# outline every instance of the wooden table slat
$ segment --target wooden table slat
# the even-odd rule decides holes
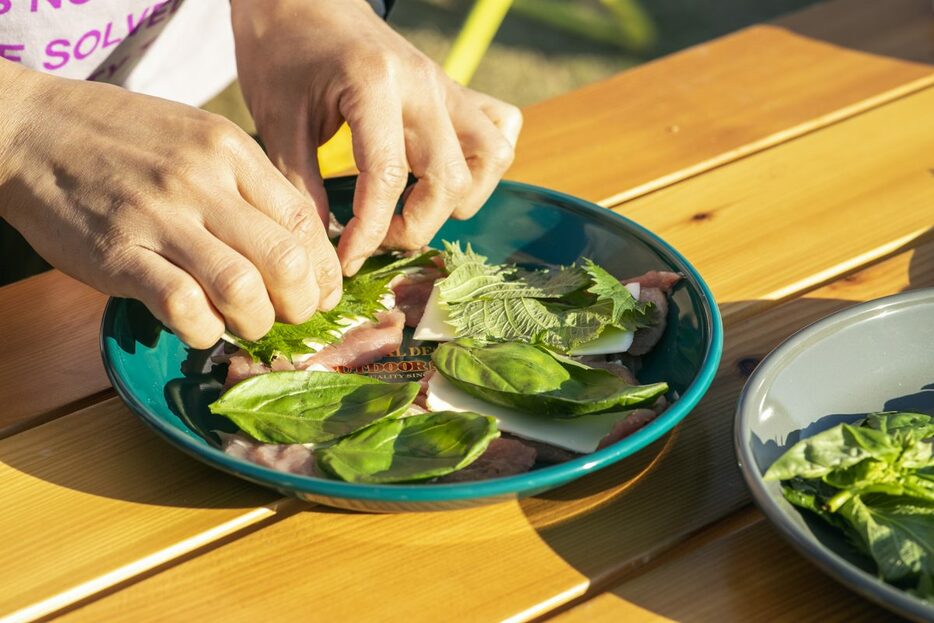
[[[934,246],[928,234],[934,219],[934,164],[933,83],[930,8],[926,0],[836,0],[770,26],[754,27],[528,110],[526,133],[511,177],[548,185],[612,205],[631,198],[618,209],[660,233],[696,263],[717,294],[730,330],[724,363],[711,394],[674,434],[621,464],[563,489],[517,503],[440,515],[381,516],[348,514],[317,507],[276,520],[276,495],[213,471],[167,447],[112,399],[0,441],[0,485],[8,496],[0,524],[11,566],[1,572],[0,616],[14,611],[23,619],[66,606],[163,564],[166,569],[72,611],[68,617],[85,621],[121,617],[131,608],[137,620],[213,617],[224,604],[225,619],[286,616],[311,611],[322,618],[402,617],[437,619],[454,615],[521,620],[547,612],[574,597],[606,586],[748,501],[732,463],[728,425],[747,359],[754,359],[799,326],[854,301],[934,283]],[[93,395],[100,369],[79,368],[97,331],[100,297],[61,283],[45,290],[26,281],[34,300],[0,288],[0,327],[23,334],[9,371],[19,386],[1,388],[25,408],[0,426],[20,426],[61,413]],[[77,372],[48,397],[31,401],[22,399],[49,390],[47,365],[31,376],[14,368],[38,354],[55,358],[57,345]],[[775,308],[775,304],[898,250],[894,258]],[[77,300],[75,339],[55,323],[69,312],[62,288]],[[215,548],[219,539],[265,519],[270,524]],[[6,313],[25,313],[31,322],[11,324]],[[181,555],[200,546],[207,550],[188,561]]]
[[[751,27],[630,70],[604,81],[525,109],[526,131],[519,141],[517,161],[507,177],[551,187],[610,206],[644,194],[830,124],[934,83],[934,45],[931,30],[934,21],[929,0],[834,0],[763,25]]]
[[[571,599],[614,582],[695,531],[748,504],[748,495],[734,464],[731,437],[733,408],[748,371],[747,359],[755,360],[800,326],[857,301],[934,284],[934,239],[799,299],[783,303],[765,313],[730,324],[724,362],[709,395],[674,433],[638,455],[562,489],[520,502],[442,514],[384,516],[344,513],[315,506],[68,613],[64,620],[101,620],[131,608],[140,621],[177,616],[208,616],[219,603],[235,600],[239,608],[224,615],[244,621],[259,615],[281,619],[314,603],[315,615],[327,620],[380,618],[430,620],[453,616],[481,620],[526,620],[542,614]],[[321,561],[328,571],[322,574],[311,561]],[[169,605],[160,597],[184,595]],[[204,586],[217,587],[208,594],[198,588]]]
[[[218,472],[171,448],[128,412],[118,398],[112,398],[104,402],[0,441],[0,488],[4,493],[4,511],[0,516],[4,565],[0,565],[0,618],[11,613],[14,620],[27,620],[57,609],[275,514],[278,494]]]
[[[110,388],[99,354],[98,341],[99,325],[106,297],[93,289],[72,279],[57,271],[50,272],[0,288],[0,342],[4,347],[4,355],[0,360],[0,402],[4,407],[0,412],[0,439],[23,428],[74,410],[90,397],[101,394]]]
[[[873,623],[896,622],[902,619],[846,589],[798,554],[759,516],[759,522],[686,554],[666,558],[665,564],[653,565],[637,577],[593,598],[549,620],[555,623],[605,623],[626,621],[630,623],[732,621],[840,621]]]
[[[934,216],[934,87],[787,143],[621,205],[616,210],[664,236],[695,265],[729,313],[743,313],[741,307],[756,308],[804,291],[888,254],[933,231]]]
[[[900,97],[934,82],[934,48],[930,39],[931,15],[927,0],[838,0],[689,49],[526,110],[526,128],[510,178],[552,187],[608,205],[640,195]],[[0,378],[11,379],[0,386],[0,402],[11,406],[0,415],[0,438],[102,398],[108,387],[97,353],[97,324],[105,298],[54,271],[50,274],[0,289],[0,338],[11,347],[0,365]],[[680,217],[688,220],[695,215],[688,201]],[[649,225],[655,220],[639,215]]]

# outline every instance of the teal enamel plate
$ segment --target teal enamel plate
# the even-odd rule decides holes
[[[587,456],[561,464],[541,467],[517,476],[460,484],[363,485],[278,472],[226,455],[219,448],[215,430],[232,431],[230,422],[209,413],[207,406],[219,396],[225,370],[210,359],[216,350],[191,350],[160,324],[138,301],[112,298],[105,311],[101,333],[102,357],[111,382],[128,407],[168,442],[194,457],[231,474],[300,498],[337,507],[377,512],[443,510],[485,504],[532,495],[557,487],[630,456],[668,432],[693,409],[710,385],[721,357],[723,339],[721,319],[709,288],[688,261],[665,241],[637,224],[600,206],[554,191],[512,182],[502,182],[479,214],[468,221],[448,221],[431,244],[439,247],[442,240],[468,242],[495,263],[510,261],[528,265],[569,264],[582,257],[589,257],[618,277],[635,276],[652,269],[680,271],[686,276],[671,295],[666,334],[656,348],[644,359],[639,378],[644,382],[667,381],[679,399],[657,419],[623,440]],[[326,182],[332,209],[340,221],[350,217],[355,178],[340,178]]]

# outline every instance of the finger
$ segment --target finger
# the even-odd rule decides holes
[[[405,249],[418,249],[428,244],[436,232],[463,200],[471,186],[471,175],[448,112],[441,101],[436,101],[418,108],[406,121],[407,132],[406,149],[407,157],[414,174],[418,179],[404,205],[401,216],[393,216],[385,242],[387,246]]]
[[[485,203],[512,162],[514,155],[514,148],[487,116],[471,105],[467,104],[454,111],[452,116],[460,143],[472,176],[472,184],[465,198],[452,214],[452,218],[465,219],[472,217]]]
[[[249,162],[240,162],[237,169],[239,190],[244,199],[262,213],[267,215],[302,242],[316,277],[319,308],[325,310],[332,309],[340,300],[342,289],[341,269],[334,248],[327,236],[327,232],[320,218],[316,218],[313,205],[286,180],[269,162],[260,151],[258,157]]]
[[[223,201],[223,208],[210,211],[205,214],[204,225],[210,233],[246,258],[259,270],[275,310],[277,319],[284,322],[295,324],[305,321],[317,310],[319,301],[319,290],[316,273],[304,243],[297,237],[271,218],[236,196]]]
[[[312,201],[319,217],[326,226],[329,220],[329,206],[316,154],[316,145],[311,142],[309,134],[308,119],[306,115],[296,115],[289,118],[293,122],[277,124],[275,130],[267,131],[263,136],[269,136],[266,146],[269,159],[296,189]]]
[[[150,250],[141,248],[129,259],[127,272],[118,278],[117,290],[120,295],[140,300],[160,321],[171,329],[184,342],[195,349],[205,349],[211,347],[220,339],[225,327],[223,319],[210,303],[207,296],[199,283],[182,269]]]
[[[376,89],[362,98],[347,98],[342,105],[341,113],[352,130],[354,155],[359,171],[353,202],[353,216],[345,227],[338,246],[338,255],[345,275],[354,275],[366,259],[376,251],[385,239],[397,203],[408,179],[401,103],[393,86]]]
[[[502,133],[509,143],[515,148],[523,123],[523,117],[520,109],[512,105],[482,93],[469,89],[463,88],[463,95],[467,102],[471,102],[485,114]]]
[[[212,304],[224,318],[226,326],[235,334],[248,340],[256,340],[266,334],[274,322],[275,312],[261,274],[251,262],[207,231],[192,225],[186,231],[184,236],[174,236],[162,241],[157,252],[192,276],[201,286]]]

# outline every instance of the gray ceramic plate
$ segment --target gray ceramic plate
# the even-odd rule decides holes
[[[800,512],[784,500],[777,482],[764,482],[761,475],[785,450],[800,439],[874,411],[905,410],[934,414],[934,288],[912,291],[850,307],[813,324],[789,338],[763,360],[745,386],[739,401],[735,427],[735,442],[740,468],[758,506],[795,548],[830,575],[866,597],[905,616],[920,621],[934,621],[934,606],[877,579],[872,562],[862,557],[842,537],[819,520]]]

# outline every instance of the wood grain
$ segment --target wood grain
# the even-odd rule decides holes
[[[70,612],[64,620],[99,621],[131,609],[140,621],[217,615],[222,603],[224,617],[236,621],[258,617],[287,618],[312,606],[322,620],[406,619],[525,620],[542,614],[575,597],[605,587],[686,538],[691,533],[748,504],[748,495],[734,464],[731,438],[733,410],[738,393],[756,360],[795,329],[855,301],[878,297],[906,288],[934,285],[934,239],[869,268],[839,283],[728,326],[728,343],[721,370],[708,396],[674,434],[624,462],[564,488],[522,502],[444,514],[373,516],[311,508]],[[197,587],[217,587],[209,593]]]
[[[768,25],[751,28],[638,68],[606,81],[527,109],[526,127],[511,178],[554,187],[610,206],[879,105],[934,81],[930,10],[926,0],[835,0]],[[54,271],[48,275],[0,289],[0,337],[12,348],[0,368],[0,396],[9,407],[0,416],[1,437],[103,398],[97,394],[108,387],[97,354],[97,327],[104,298]],[[679,215],[689,221],[696,213],[688,201]]]
[[[752,27],[636,68],[605,81],[525,109],[526,129],[518,144],[518,159],[507,177],[551,187],[610,206],[657,189],[837,121],[934,83],[934,20],[928,0],[836,0],[765,25]]]
[[[786,334],[846,303],[934,282],[934,251],[918,238],[932,222],[930,94],[916,94],[793,141],[789,139],[923,87],[932,79],[927,48],[917,42],[930,20],[927,5],[901,0],[876,9],[861,0],[832,4],[878,18],[844,28],[825,18],[826,31],[851,32],[890,51],[859,52],[827,33],[799,35],[783,27],[759,27],[692,50],[664,62],[644,67],[637,82],[625,76],[530,111],[516,176],[613,204],[774,144],[782,145],[678,185],[622,205],[622,211],[645,223],[686,251],[715,289],[729,323],[728,350],[715,389],[676,433],[617,467],[559,491],[519,503],[442,515],[370,516],[315,509],[289,517],[73,611],[69,617],[88,621],[122,617],[129,607],[139,620],[166,620],[173,613],[187,618],[294,617],[296,611],[326,618],[530,618],[587,591],[599,589],[747,501],[733,465],[728,433],[733,403],[751,363]],[[270,516],[269,494],[211,471],[174,453],[112,400],[0,442],[1,478],[11,514],[0,519],[6,560],[17,560],[0,580],[8,589],[3,613],[36,603],[35,615],[66,605]],[[763,309],[903,246],[916,246],[829,293],[823,290],[759,316]],[[239,589],[222,600],[225,585]],[[794,158],[773,155],[792,148]],[[697,116],[673,116],[697,108]]]
[[[26,425],[72,411],[89,397],[100,393],[110,387],[102,366],[98,345],[98,331],[106,296],[56,271],[49,272],[0,288],[0,342],[4,348],[4,355],[0,360],[0,415],[0,437],[8,436]]]
[[[694,264],[712,287],[719,303],[732,303],[730,313],[740,313],[743,305],[752,307],[791,296],[892,252],[930,231],[934,221],[934,87],[827,128],[619,206],[617,211],[660,233]]]
[[[880,623],[902,619],[848,590],[812,565],[784,542],[760,515],[760,520],[749,527],[673,559],[665,564],[653,566],[640,575],[549,620],[555,623],[586,623],[678,621],[685,623],[716,621],[836,621]]]
[[[4,512],[0,514],[3,564],[0,569],[0,618],[9,615],[26,621],[79,599],[272,515],[276,494],[210,468],[176,451],[148,430],[115,398],[0,441],[0,489],[4,494]]]

